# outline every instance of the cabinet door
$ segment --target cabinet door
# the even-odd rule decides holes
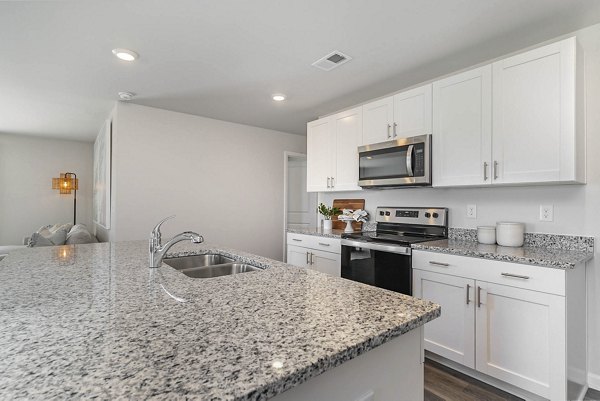
[[[483,67],[463,73],[433,83],[433,186],[461,186],[491,184],[491,176],[492,102],[492,69],[491,64]]]
[[[470,279],[414,269],[413,273],[414,295],[420,298],[432,301],[442,306],[442,313],[440,317],[426,324],[424,329],[425,337],[425,349],[471,368],[475,368],[475,340],[474,336],[475,314],[474,289],[475,281]]]
[[[333,175],[333,166],[335,162],[335,146],[334,142],[335,138],[334,125],[332,118],[328,117],[307,123],[307,192],[314,192],[327,191],[330,187],[330,180]]]
[[[393,117],[394,108],[393,97],[391,96],[384,99],[378,100],[362,106],[363,118],[363,133],[362,144],[365,145],[387,141],[392,139],[392,127],[394,122]]]
[[[317,250],[310,250],[311,254],[310,261],[311,259],[311,265],[308,267],[317,271],[328,274],[338,277],[341,277],[341,255],[337,253],[319,251]]]
[[[565,327],[565,297],[484,282],[477,282],[477,291],[480,295],[476,310],[476,370],[551,400],[566,400],[566,375],[565,346],[566,342]]]
[[[333,116],[336,140],[334,148],[335,160],[335,172],[332,186],[334,191],[362,190],[358,185],[358,147],[362,142],[362,108],[358,107],[353,109],[339,113]]]
[[[575,38],[571,38],[493,63],[493,162],[495,166],[494,183],[529,183],[575,180]]]
[[[305,268],[309,266],[310,256],[310,249],[291,245],[288,245],[287,250],[287,263],[293,265],[300,267],[305,267]]]
[[[396,95],[394,95],[394,122],[392,132],[393,138],[402,138],[426,134],[431,134],[432,130],[432,85],[428,84]]]

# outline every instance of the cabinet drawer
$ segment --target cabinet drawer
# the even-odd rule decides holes
[[[291,233],[287,233],[287,244],[299,246],[318,250],[322,250],[328,252],[337,253],[341,253],[341,240],[337,238],[333,238],[310,235]]]
[[[565,270],[557,269],[514,263],[490,260],[479,258],[445,254],[441,253],[413,250],[413,268],[433,272],[441,273],[520,288],[565,296]]]

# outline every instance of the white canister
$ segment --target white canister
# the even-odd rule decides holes
[[[496,228],[496,240],[499,245],[504,246],[515,247],[519,247],[523,245],[524,241],[525,224],[516,222],[498,222]]]
[[[484,244],[496,244],[496,226],[477,226],[477,239],[479,243]]]
[[[332,231],[332,220],[330,219],[324,219],[323,222],[323,230],[326,231]]]

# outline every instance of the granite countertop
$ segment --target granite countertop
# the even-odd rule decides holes
[[[593,256],[593,252],[581,250],[572,250],[551,248],[534,246],[512,247],[505,247],[497,245],[491,245],[481,244],[475,241],[449,239],[445,240],[430,241],[414,244],[411,247],[416,250],[421,250],[481,258],[553,268],[566,269],[572,269],[578,264],[590,260]]]
[[[207,279],[190,278],[166,265],[158,269],[148,269],[147,241],[137,241],[26,249],[13,252],[0,263],[0,392],[5,399],[65,399],[98,398],[102,399],[189,398],[204,400],[265,400],[305,381],[419,326],[441,315],[439,306],[429,302],[227,248],[181,243],[172,248],[177,255],[216,252],[259,265],[264,271]]]
[[[308,228],[288,228],[286,231],[290,233],[309,235],[324,237],[331,238],[340,238],[344,231],[343,229],[337,229],[329,231],[325,231],[319,227],[312,227]]]

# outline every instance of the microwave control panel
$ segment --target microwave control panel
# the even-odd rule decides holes
[[[421,177],[425,175],[425,143],[419,143],[414,145],[414,176]]]

